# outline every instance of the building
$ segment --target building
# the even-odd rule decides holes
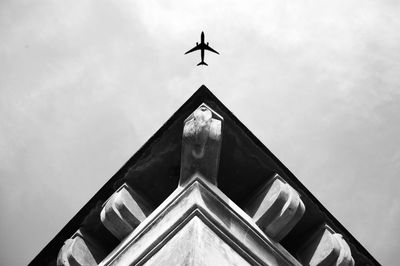
[[[206,88],[202,86],[94,196],[32,261],[31,265],[253,265],[380,265],[368,252],[322,205],[276,157]]]

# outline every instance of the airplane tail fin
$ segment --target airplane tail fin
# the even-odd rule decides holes
[[[208,64],[203,61],[199,63],[198,62],[197,66],[202,65],[204,65],[208,66]]]

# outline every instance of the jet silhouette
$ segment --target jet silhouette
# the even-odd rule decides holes
[[[210,47],[209,48],[209,43],[204,43],[204,32],[201,32],[201,43],[196,42],[196,46],[185,53],[186,54],[190,53],[194,51],[199,50],[201,51],[201,62],[197,64],[197,66],[201,65],[205,65],[208,66],[208,64],[204,62],[204,51],[207,50],[208,50],[217,54],[219,54],[219,53]]]

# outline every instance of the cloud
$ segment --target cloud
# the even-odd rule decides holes
[[[1,1],[0,6],[0,163],[2,211],[6,214],[0,229],[4,240],[35,232],[35,244],[18,248],[21,256],[10,256],[11,252],[6,250],[0,254],[10,264],[26,264],[96,191],[167,119],[201,84],[205,84],[259,137],[383,264],[394,264],[399,246],[388,233],[400,234],[392,220],[399,216],[397,189],[399,170],[397,144],[400,140],[399,115],[400,28],[399,5],[396,1],[249,1],[244,4],[238,1],[165,2],[147,1],[98,1],[60,2],[43,0],[32,3],[28,1]],[[221,55],[205,54],[209,68],[197,68],[198,55],[182,55],[197,42],[202,29],[206,34],[206,39]],[[35,213],[25,211],[27,201],[35,203]],[[37,213],[42,219],[33,219],[27,226],[25,221]],[[16,251],[19,240],[10,243]],[[35,230],[50,225],[49,230]],[[49,212],[54,220],[48,224]],[[386,215],[384,206],[390,206]],[[388,228],[379,232],[375,228]]]

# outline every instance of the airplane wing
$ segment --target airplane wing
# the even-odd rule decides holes
[[[217,54],[219,54],[219,53],[207,45],[203,48],[207,50],[208,50]]]
[[[196,46],[185,53],[186,54],[187,54],[200,49],[200,47],[201,46],[197,45]]]

